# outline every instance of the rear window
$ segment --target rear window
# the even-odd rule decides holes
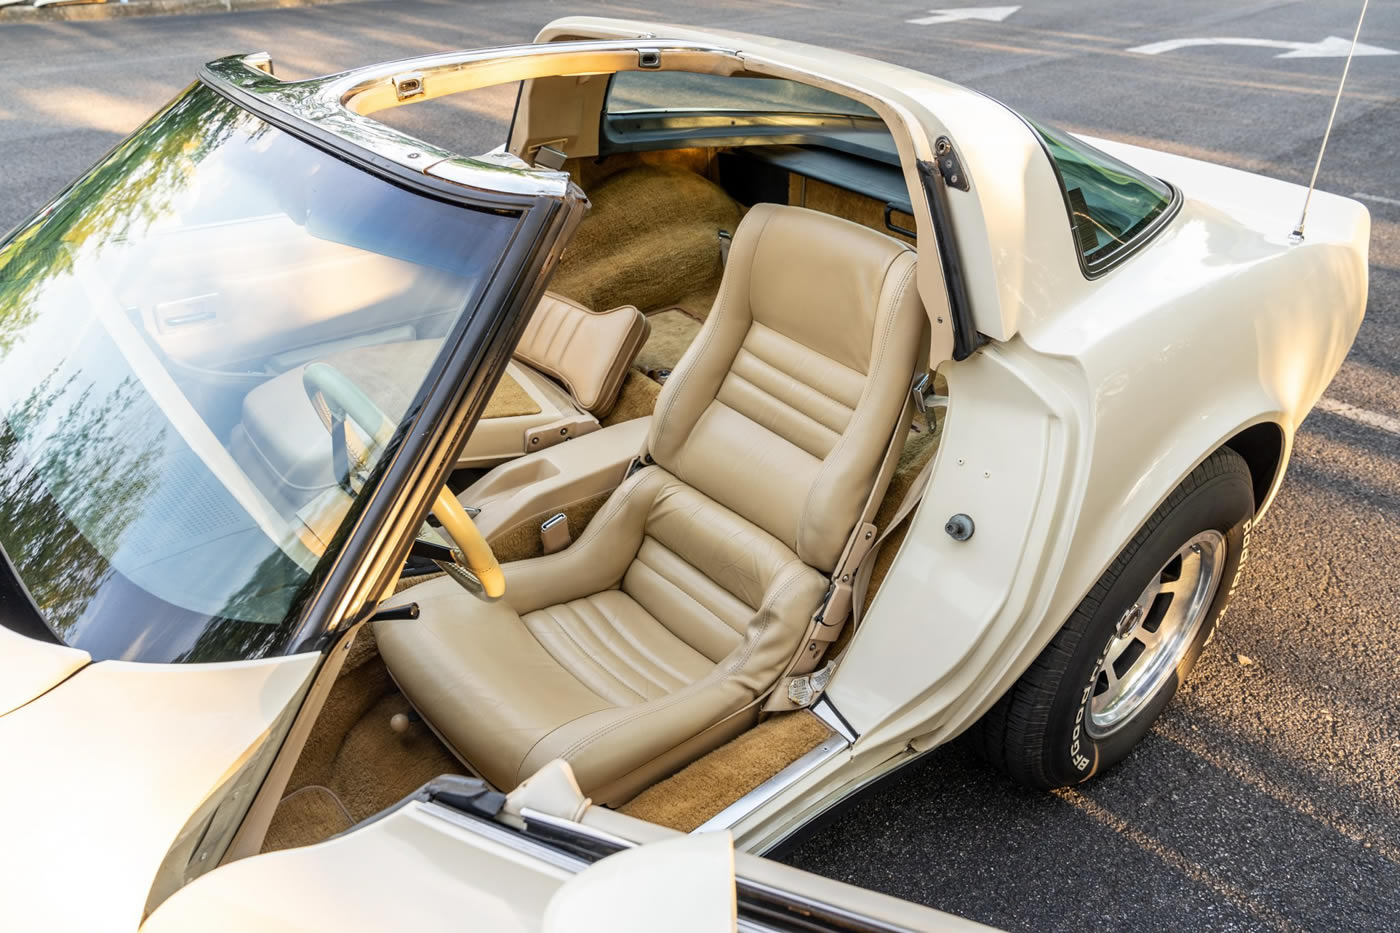
[[[1089,276],[1101,274],[1142,244],[1167,216],[1176,199],[1176,192],[1169,184],[1142,172],[1065,132],[1038,122],[1026,120],[1041,139],[1059,179],[1083,270]]]
[[[617,73],[611,81],[606,104],[607,114],[689,110],[835,114],[877,118],[875,112],[861,103],[830,91],[786,79],[758,77],[731,77],[676,71],[634,71]]]

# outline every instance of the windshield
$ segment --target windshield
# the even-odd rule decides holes
[[[55,636],[100,658],[209,662],[279,653],[316,578],[334,557],[357,503],[373,488],[386,445],[405,421],[444,338],[498,263],[520,216],[448,205],[379,179],[258,119],[203,86],[195,85],[0,248],[0,543]],[[363,372],[352,391],[317,359],[330,352],[401,342],[421,368],[389,385]]]
[[[818,113],[849,115],[878,119],[877,114],[867,106],[839,94],[791,80],[765,77],[735,77],[677,71],[637,71],[615,73],[609,84],[606,105],[608,114],[683,110]]]

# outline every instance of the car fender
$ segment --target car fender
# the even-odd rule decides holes
[[[1050,325],[945,367],[950,399],[945,430],[930,486],[894,562],[827,693],[861,739],[857,745],[882,756],[916,736],[925,747],[947,740],[976,720],[1028,666],[1127,542],[1192,469],[1242,429],[1266,422],[1280,426],[1285,458],[1295,429],[1337,370],[1358,328],[1365,301],[1365,224],[1352,228],[1360,242],[1292,245],[1233,224],[1211,205],[1188,204],[1169,233]],[[971,540],[956,542],[942,527],[951,515],[971,515],[976,530]],[[1161,281],[1160,298],[1141,299],[1143,281]],[[1234,250],[1211,248],[1209,238],[1234,238]]]
[[[14,711],[61,683],[92,660],[88,652],[51,642],[45,642],[19,634],[0,624],[0,717]]]
[[[54,931],[135,930],[141,922],[154,882],[175,842],[191,832],[190,817],[213,800],[261,748],[274,726],[304,693],[321,657],[313,653],[246,662],[166,665],[110,661],[90,664],[59,686],[0,720],[0,747],[25,751],[0,774],[0,837],[12,842],[0,851],[0,929]]]

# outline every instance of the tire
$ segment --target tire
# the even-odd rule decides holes
[[[998,702],[969,731],[973,747],[985,760],[1026,786],[1047,789],[1082,783],[1124,759],[1149,729],[1188,675],[1224,614],[1245,563],[1254,512],[1253,483],[1247,464],[1227,447],[1212,454],[1173,491],[1108,568],[1046,648]]]

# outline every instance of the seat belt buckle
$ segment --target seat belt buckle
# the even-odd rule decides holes
[[[566,548],[573,542],[565,513],[561,512],[552,516],[543,522],[540,527],[540,536],[544,555],[553,554]]]
[[[822,668],[809,674],[791,678],[788,682],[786,691],[788,700],[795,706],[799,708],[809,707],[821,694],[829,683],[835,668],[835,661],[828,661]]]
[[[927,429],[930,434],[934,432],[933,417],[928,402],[927,393],[931,378],[930,374],[926,371],[917,376],[911,388],[913,403],[918,413],[923,417]]]

